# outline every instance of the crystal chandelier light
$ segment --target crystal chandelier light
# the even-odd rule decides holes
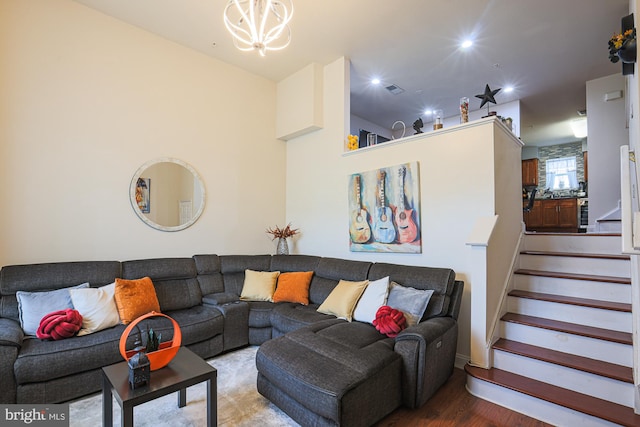
[[[265,56],[267,50],[281,50],[290,44],[291,34],[288,24],[293,14],[293,7],[292,0],[230,0],[224,11],[224,21],[226,27],[232,35],[236,47],[243,51],[257,50],[261,56]]]

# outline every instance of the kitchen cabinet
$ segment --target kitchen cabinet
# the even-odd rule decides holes
[[[542,209],[541,207],[542,201],[538,200],[535,200],[532,209],[528,212],[524,212],[524,220],[526,227],[526,231],[534,231],[542,227]],[[528,202],[524,201],[523,206],[527,206]]]
[[[538,186],[538,158],[522,160],[522,186]]]
[[[527,231],[569,232],[574,233],[578,232],[578,207],[576,198],[569,198],[565,199],[551,199],[535,200],[533,208],[530,212],[525,212],[523,216]]]
[[[584,175],[584,181],[587,182],[588,180],[588,151],[584,151],[583,154]]]

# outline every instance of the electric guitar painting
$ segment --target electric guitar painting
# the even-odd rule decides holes
[[[409,243],[415,241],[418,235],[418,229],[413,217],[413,209],[406,209],[405,204],[405,185],[406,169],[405,167],[401,167],[398,172],[399,183],[398,200],[398,204],[394,211],[394,217],[398,230],[398,243]]]
[[[357,208],[352,212],[350,224],[350,236],[353,243],[365,243],[369,241],[371,237],[371,229],[368,220],[368,212],[363,207],[361,197],[361,179],[360,175],[356,175],[354,180],[355,182],[355,190],[354,188],[357,204]]]
[[[382,243],[393,243],[396,237],[396,231],[393,224],[391,208],[386,205],[385,194],[385,190],[386,172],[382,171],[381,170],[378,189],[379,190],[377,207],[376,208],[376,219],[373,234],[376,241]]]

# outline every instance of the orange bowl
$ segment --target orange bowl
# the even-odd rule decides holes
[[[174,331],[172,340],[160,343],[158,351],[146,353],[150,363],[150,370],[154,371],[166,366],[175,356],[179,350],[181,345],[181,331],[176,321],[172,318],[162,313],[153,311],[137,318],[127,326],[120,338],[119,347],[120,353],[124,359],[128,361],[131,357],[137,353],[135,350],[126,350],[126,343],[130,333],[137,324],[143,320],[150,317],[165,317],[171,321],[173,325]]]

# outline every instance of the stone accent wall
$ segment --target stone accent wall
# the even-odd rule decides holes
[[[542,191],[547,187],[546,182],[546,160],[574,156],[576,157],[576,162],[577,182],[584,181],[584,159],[582,147],[583,143],[579,141],[577,142],[564,144],[545,146],[539,147],[538,151],[539,165],[539,183],[538,188]]]

